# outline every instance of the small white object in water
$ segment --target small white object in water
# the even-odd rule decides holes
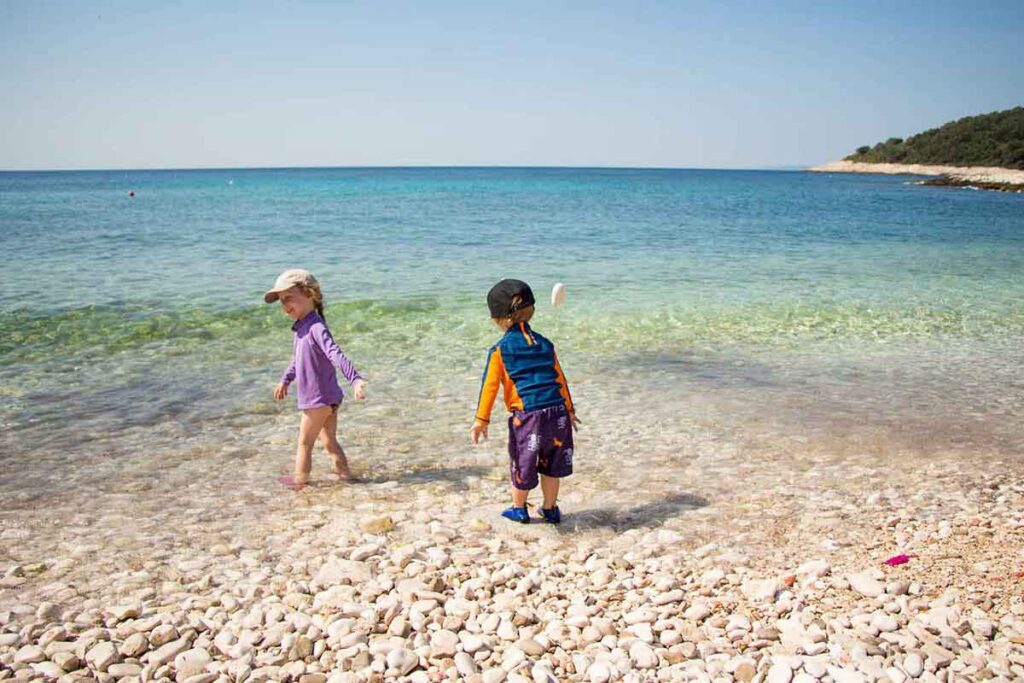
[[[552,306],[558,307],[565,302],[566,294],[564,283],[559,282],[554,285],[551,294],[551,300]]]

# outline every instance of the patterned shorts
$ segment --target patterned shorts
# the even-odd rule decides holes
[[[574,443],[572,427],[568,413],[563,404],[527,412],[515,411],[509,419],[509,438],[510,472],[512,485],[519,490],[530,490],[538,486],[538,473],[552,477],[565,477],[571,475]]]

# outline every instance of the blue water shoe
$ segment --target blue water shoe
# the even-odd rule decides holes
[[[529,514],[526,506],[520,507],[512,506],[502,512],[502,516],[513,521],[525,524],[530,522]]]
[[[559,507],[556,505],[550,509],[540,508],[545,522],[553,524],[559,524],[561,521],[561,515]]]

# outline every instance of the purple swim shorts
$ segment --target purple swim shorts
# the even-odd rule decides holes
[[[572,474],[572,461],[574,444],[571,421],[564,405],[557,405],[528,412],[514,411],[509,420],[509,436],[510,474],[513,487],[522,490],[529,490],[538,487],[538,473],[551,477],[565,477]]]

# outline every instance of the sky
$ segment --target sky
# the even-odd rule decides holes
[[[0,0],[0,169],[43,169],[445,165],[754,168],[799,167],[841,158],[859,146],[894,136],[905,137],[960,117],[1024,105],[1024,2],[731,2],[555,2],[193,2]]]

